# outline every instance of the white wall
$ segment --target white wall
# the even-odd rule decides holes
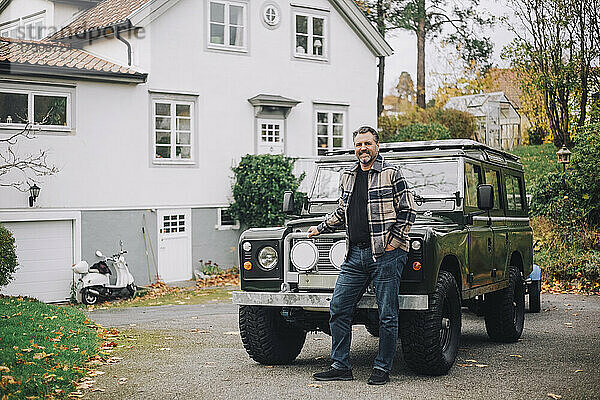
[[[47,22],[52,21],[53,3],[47,0],[13,0],[0,15],[0,23],[2,23],[30,15],[37,12],[46,10]]]
[[[260,7],[250,3],[250,38],[248,55],[208,51],[205,46],[203,1],[182,0],[150,25],[145,38],[134,43],[139,52],[138,66],[150,73],[148,83],[138,85],[76,82],[76,131],[74,135],[60,136],[41,136],[20,150],[43,148],[51,150],[51,160],[55,161],[60,170],[57,175],[43,179],[42,190],[37,205],[43,207],[89,208],[223,205],[229,202],[233,162],[245,154],[254,152],[254,111],[247,99],[261,93],[276,94],[301,101],[287,117],[287,133],[288,155],[298,157],[316,155],[313,116],[315,99],[349,104],[346,129],[347,143],[351,143],[351,131],[361,124],[376,125],[376,58],[326,0],[313,0],[309,2],[330,10],[330,58],[328,63],[292,60],[292,15],[288,3],[281,3],[282,21],[279,29],[267,30],[260,21]],[[196,167],[157,167],[151,165],[149,100],[148,89],[199,93],[198,103],[199,129],[197,137],[198,163]],[[28,194],[0,187],[0,209],[26,207]],[[99,53],[110,50],[112,58],[120,58],[126,53],[113,50],[126,48],[122,43],[112,39],[91,46],[90,50]]]

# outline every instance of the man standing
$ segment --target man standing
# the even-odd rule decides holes
[[[349,358],[352,330],[352,321],[356,305],[370,282],[374,284],[379,314],[379,351],[368,383],[382,385],[389,381],[389,374],[395,354],[398,334],[398,296],[400,279],[409,249],[408,233],[415,219],[416,214],[413,197],[399,168],[384,161],[379,152],[379,140],[377,131],[373,128],[365,126],[353,132],[355,152],[358,161],[351,169],[344,171],[341,181],[341,194],[337,209],[325,218],[321,224],[308,228],[308,238],[346,226],[348,238],[350,243],[346,259],[341,268],[330,304],[330,328],[332,337],[331,366],[328,370],[312,376],[317,380],[353,380]]]

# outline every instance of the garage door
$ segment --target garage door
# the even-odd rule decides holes
[[[23,295],[36,298],[45,302],[53,302],[64,301],[70,297],[70,288],[72,280],[72,274],[71,267],[73,263],[73,225],[71,220],[65,221],[44,221],[8,222],[2,224],[14,234],[19,266],[10,284],[0,290],[3,294],[12,295]]]

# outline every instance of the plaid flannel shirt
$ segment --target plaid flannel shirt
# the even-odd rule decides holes
[[[400,248],[405,251],[409,252],[409,238],[408,234],[416,217],[415,205],[412,193],[409,189],[408,185],[401,172],[400,168],[384,161],[382,156],[378,155],[369,172],[368,179],[368,192],[367,209],[372,251],[375,258],[383,254],[388,243],[395,248]],[[330,232],[346,226],[348,207],[355,183],[359,161],[351,169],[344,171],[341,181],[341,192],[337,209],[325,217],[324,221],[319,224],[317,228],[319,232]]]

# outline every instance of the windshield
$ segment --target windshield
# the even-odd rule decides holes
[[[393,162],[401,167],[401,170],[413,193],[424,198],[443,198],[454,197],[454,193],[459,190],[458,179],[458,164],[456,160],[439,160],[434,161],[411,161]],[[326,200],[337,200],[339,196],[340,192],[339,188],[342,171],[350,167],[350,165],[324,166],[318,169],[317,175],[311,198],[312,201]]]

